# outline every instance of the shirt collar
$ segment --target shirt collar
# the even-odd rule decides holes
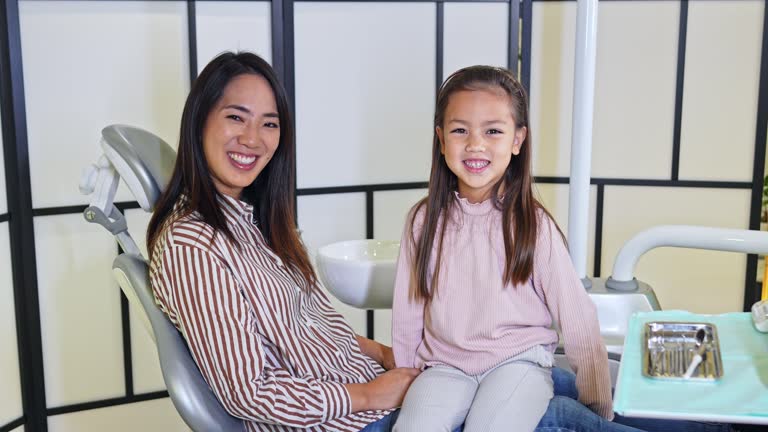
[[[459,207],[465,214],[474,215],[483,215],[487,214],[492,211],[495,207],[493,200],[489,198],[479,203],[471,203],[465,198],[460,197],[458,191],[454,191],[454,195]]]
[[[254,209],[253,205],[241,200],[232,197],[225,194],[218,193],[219,200],[220,204],[233,213],[242,216],[248,216],[249,220],[253,220],[253,213]]]

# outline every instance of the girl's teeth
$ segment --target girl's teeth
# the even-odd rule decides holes
[[[246,156],[238,154],[232,153],[228,153],[228,156],[235,161],[241,164],[247,165],[253,163],[257,157],[253,156]]]
[[[465,161],[466,166],[467,165],[471,168],[477,169],[482,168],[486,166],[491,162],[488,161]]]

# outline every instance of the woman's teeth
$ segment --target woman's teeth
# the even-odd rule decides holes
[[[230,153],[232,152],[228,153],[227,153],[230,158],[236,162],[243,165],[248,165],[252,163],[256,160],[256,156],[254,155],[250,156],[246,156],[241,154],[235,153]]]

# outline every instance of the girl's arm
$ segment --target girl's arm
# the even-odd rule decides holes
[[[413,299],[410,294],[415,286],[415,280],[413,276],[413,256],[410,223],[406,223],[406,227],[401,238],[399,255],[397,265],[394,292],[392,318],[392,338],[394,358],[397,367],[416,367],[416,352],[423,340],[424,320],[424,305],[423,301]],[[412,221],[410,212],[407,220]],[[415,231],[416,223],[412,226]]]
[[[560,328],[563,336],[566,356],[576,375],[576,385],[579,391],[579,400],[593,411],[610,421],[613,417],[610,374],[607,353],[600,334],[600,329],[595,306],[591,300],[578,277],[564,243],[552,220],[542,212],[540,216],[534,266],[534,285],[543,290],[548,308],[553,318]]]

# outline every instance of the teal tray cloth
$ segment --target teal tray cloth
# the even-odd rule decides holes
[[[644,313],[635,313],[630,319],[614,397],[614,411],[624,416],[711,421],[752,424],[768,424],[768,334],[758,332],[754,327],[749,313],[732,313],[720,315],[704,315],[681,311],[656,311]],[[711,382],[655,379],[642,376],[643,328],[646,323],[655,321],[690,322],[712,323],[716,325],[723,367],[723,377]]]

